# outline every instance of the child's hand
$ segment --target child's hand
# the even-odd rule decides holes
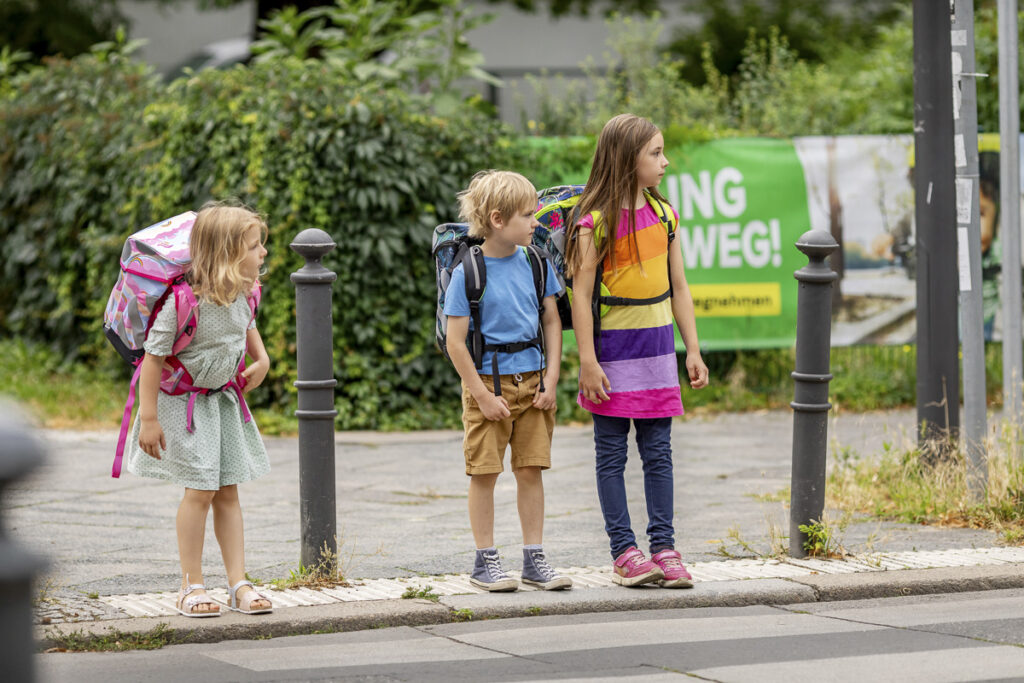
[[[477,397],[477,402],[483,415],[487,420],[494,421],[498,421],[510,416],[510,410],[507,402],[505,398],[493,394],[488,391],[481,397]]]
[[[708,370],[699,353],[694,354],[687,354],[686,362],[686,366],[691,388],[696,389],[702,389],[708,385]]]
[[[541,410],[550,410],[556,406],[556,393],[557,383],[554,385],[546,383],[544,391],[541,391],[539,387],[532,402],[533,406]]]
[[[611,389],[610,382],[597,360],[583,363],[581,367],[579,381],[579,388],[584,397],[591,402],[598,404],[609,399],[608,393]]]
[[[150,456],[156,459],[161,459],[161,450],[166,450],[166,443],[164,434],[161,426],[159,422],[156,418],[140,418],[141,426],[139,440],[139,444],[143,451]]]
[[[243,394],[247,394],[262,384],[269,370],[269,362],[266,360],[258,360],[247,366],[241,375],[245,382],[243,390]]]

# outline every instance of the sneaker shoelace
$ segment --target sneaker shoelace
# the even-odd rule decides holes
[[[557,577],[556,573],[547,561],[543,553],[539,552],[531,553],[532,561],[539,574],[546,580],[551,580]]]
[[[499,555],[485,555],[484,558],[485,566],[488,574],[492,581],[502,580],[507,578],[500,563]]]
[[[670,555],[660,560],[660,563],[669,568],[676,569],[682,569],[683,567],[680,558]]]
[[[642,564],[646,561],[642,553],[638,552],[626,558],[626,562],[630,567],[635,568]]]

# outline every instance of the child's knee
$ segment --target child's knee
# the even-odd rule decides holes
[[[471,485],[475,486],[492,488],[495,486],[499,473],[486,473],[482,474],[471,474],[470,477]]]
[[[519,485],[540,484],[542,481],[542,474],[543,468],[539,466],[523,466],[513,471]]]
[[[213,502],[215,495],[219,492],[215,491],[195,489],[185,488],[184,500],[190,503],[208,506]]]
[[[213,504],[218,506],[231,505],[237,505],[239,501],[238,493],[236,484],[222,487],[216,492],[213,498]]]

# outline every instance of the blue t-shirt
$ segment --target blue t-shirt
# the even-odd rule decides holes
[[[530,340],[538,336],[539,310],[530,262],[525,250],[518,248],[514,254],[503,258],[484,257],[486,273],[486,285],[481,304],[482,333],[487,344],[504,344]],[[498,353],[499,374],[522,373],[542,369],[544,360],[538,348],[530,348],[516,353]],[[470,316],[470,309],[465,289],[464,268],[461,263],[454,269],[447,291],[444,312],[447,316]],[[561,282],[548,261],[545,262],[548,270],[545,297],[559,294],[562,290]],[[481,374],[491,374],[493,352],[484,352]],[[470,330],[474,323],[470,318]]]

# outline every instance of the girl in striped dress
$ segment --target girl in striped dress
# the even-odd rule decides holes
[[[574,291],[572,317],[580,355],[579,404],[593,414],[598,492],[613,559],[613,581],[628,586],[657,582],[664,587],[692,587],[691,578],[674,546],[671,434],[672,418],[683,413],[674,343],[673,318],[678,326],[687,351],[685,367],[691,388],[699,389],[708,385],[708,370],[700,355],[692,298],[686,281],[681,251],[672,239],[679,217],[657,189],[669,163],[664,154],[664,137],[650,121],[629,113],[609,119],[599,137],[590,176],[567,232],[566,260]],[[651,559],[636,547],[628,510],[624,480],[628,434],[632,422],[643,466]],[[599,298],[593,299],[595,287],[599,287]]]

